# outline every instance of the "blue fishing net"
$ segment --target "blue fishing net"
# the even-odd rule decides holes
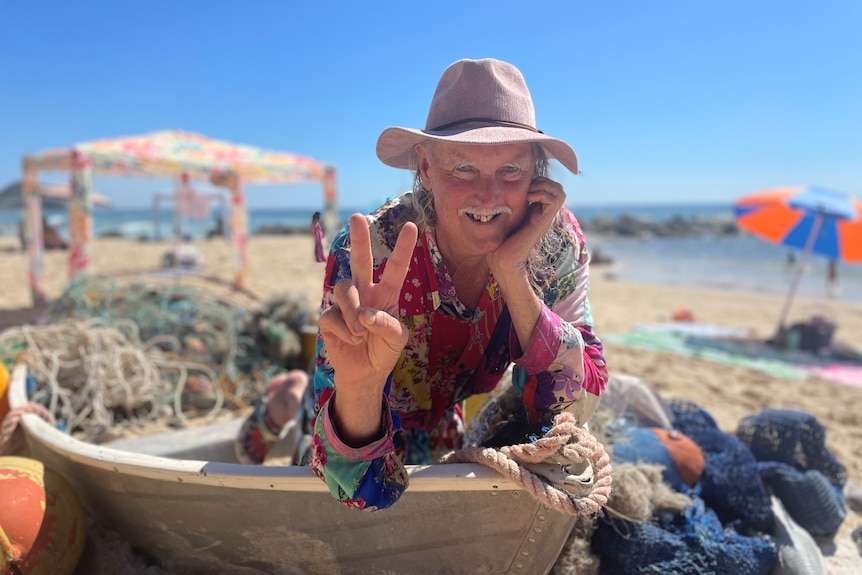
[[[698,494],[702,497],[708,507],[716,512],[722,523],[744,534],[750,534],[755,532],[772,533],[774,519],[768,493],[758,473],[757,461],[745,444],[735,437],[718,429],[714,419],[703,409],[689,401],[671,401],[670,406],[675,415],[674,426],[693,440],[703,450],[705,457],[704,471],[697,485]]]
[[[789,515],[813,536],[833,536],[847,517],[847,510],[842,491],[831,485],[820,471],[815,470],[801,471],[787,464],[776,462],[764,462],[758,464],[760,475],[765,484],[781,501]]]
[[[761,412],[744,418],[738,424],[737,435],[748,447],[758,461],[775,461],[784,463],[802,471],[817,470],[834,486],[841,488],[847,483],[847,469],[825,446],[825,430],[821,423],[811,414],[803,411],[784,409],[766,409]]]
[[[592,543],[594,552],[601,557],[600,571],[601,575],[692,575],[768,575],[777,564],[777,548],[766,536],[743,536],[731,529],[724,528],[715,513],[706,507],[703,500],[693,495],[693,504],[686,508],[682,514],[662,513],[655,518],[655,524],[641,524],[612,518],[605,514],[599,519]]]
[[[847,514],[843,488],[847,481],[846,467],[825,447],[825,428],[812,414],[800,410],[782,409],[766,409],[758,413],[741,419],[737,428],[737,435],[759,462],[759,472],[763,481],[775,495],[779,497],[790,516],[802,527],[814,536],[831,536],[837,531]]]
[[[714,430],[719,428],[713,417],[708,412],[692,401],[673,399],[668,401],[668,404],[674,417],[674,427],[681,430],[688,435],[688,431],[694,433],[698,431]]]
[[[847,480],[846,468],[825,448],[823,427],[811,414],[789,410],[770,410],[741,420],[736,436],[721,431],[710,414],[693,402],[673,399],[668,404],[673,415],[673,427],[694,441],[704,451],[705,461],[703,473],[694,487],[681,486],[681,490],[692,498],[693,503],[680,514],[657,512],[650,523],[642,524],[620,519],[609,510],[599,518],[592,541],[593,551],[600,559],[600,574],[770,574],[778,563],[778,549],[773,537],[775,526],[771,495],[776,496],[792,518],[812,535],[833,535],[842,523],[847,512],[842,489]],[[628,448],[635,460],[652,460],[650,446],[638,445],[618,429],[631,424],[614,422],[606,431],[616,460],[625,459]],[[619,439],[628,439],[632,445],[613,443]]]

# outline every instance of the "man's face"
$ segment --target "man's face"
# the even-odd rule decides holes
[[[484,145],[435,142],[431,147],[417,146],[420,171],[424,187],[433,194],[437,218],[436,233],[443,255],[458,262],[493,253],[514,230],[523,222],[528,208],[527,193],[534,175],[535,161],[530,143],[518,144]]]

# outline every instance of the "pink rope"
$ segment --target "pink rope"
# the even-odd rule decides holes
[[[52,413],[40,404],[33,403],[29,403],[11,410],[5,417],[0,425],[0,455],[6,454],[12,443],[12,437],[22,418],[23,414],[28,413],[34,413],[42,417],[44,420],[53,425],[56,423]]]
[[[532,443],[502,447],[498,450],[491,448],[466,448],[449,454],[442,459],[442,463],[478,463],[494,469],[523,487],[531,495],[558,510],[573,515],[591,515],[599,512],[609,498],[612,484],[610,458],[602,444],[589,431],[577,425],[575,418],[571,413],[561,412],[554,417],[553,426],[544,436]],[[593,468],[594,480],[592,485],[584,487],[580,493],[575,494],[558,488],[522,465],[526,463],[540,463],[548,460],[565,465],[588,461]]]

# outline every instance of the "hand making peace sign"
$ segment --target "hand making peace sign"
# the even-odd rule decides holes
[[[351,246],[350,263],[352,278],[340,281],[334,286],[333,305],[322,313],[319,326],[335,376],[338,395],[361,391],[379,402],[387,376],[392,370],[406,342],[408,329],[399,320],[399,298],[409,267],[418,234],[416,225],[408,222],[403,226],[392,254],[388,259],[380,283],[373,283],[373,260],[368,222],[360,213],[350,217],[350,234]]]

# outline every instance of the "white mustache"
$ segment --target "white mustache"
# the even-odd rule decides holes
[[[494,216],[502,213],[505,214],[512,214],[512,210],[506,206],[499,206],[501,207],[486,208],[470,207],[460,208],[457,215],[462,216],[466,214],[485,217],[490,216]]]

